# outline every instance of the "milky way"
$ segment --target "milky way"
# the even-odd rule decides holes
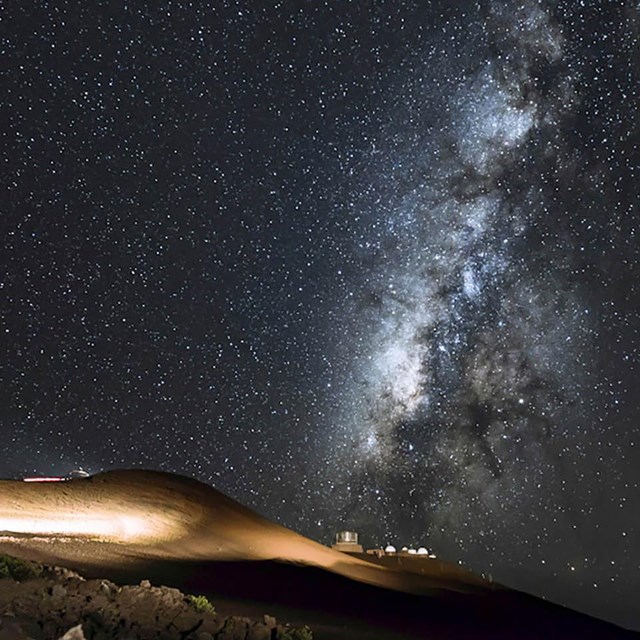
[[[220,2],[199,7],[173,1],[149,8],[12,4],[1,44],[7,65],[3,106],[3,330],[8,345],[2,385],[2,433],[7,449],[0,470],[6,476],[143,466],[192,474],[277,521],[328,544],[338,528],[358,529],[366,545],[420,545],[508,584],[640,629],[633,596],[640,584],[638,406],[638,240],[640,17],[637,2],[415,2],[272,4]]]
[[[345,459],[340,466],[365,487],[376,487],[382,506],[378,512],[356,492],[353,498],[385,525],[379,533],[390,536],[394,530],[396,492],[378,488],[405,476],[413,490],[404,500],[415,518],[415,536],[426,526],[417,513],[428,514],[431,522],[467,521],[471,513],[526,500],[552,461],[544,457],[556,424],[570,434],[572,417],[566,409],[574,405],[585,375],[575,358],[589,353],[591,326],[588,307],[580,286],[565,281],[572,267],[570,255],[558,259],[543,246],[531,257],[531,234],[550,207],[545,197],[540,155],[557,156],[563,148],[547,149],[542,142],[558,129],[577,102],[574,80],[563,61],[562,36],[539,5],[529,5],[512,12],[489,13],[494,27],[484,46],[493,50],[492,57],[472,66],[460,87],[448,98],[444,116],[426,154],[419,145],[391,161],[421,172],[420,179],[384,217],[380,243],[390,243],[379,251],[379,266],[366,272],[366,297],[353,312],[368,334],[354,360],[352,400],[341,404],[335,420],[343,432]],[[535,73],[553,79],[545,89]]]

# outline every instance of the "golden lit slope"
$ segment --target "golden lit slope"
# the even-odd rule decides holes
[[[63,482],[29,483],[7,480],[0,481],[0,548],[21,555],[80,568],[84,565],[109,566],[156,560],[219,561],[276,560],[323,568],[360,581],[402,591],[417,593],[428,593],[441,589],[460,591],[474,590],[472,586],[457,578],[451,580],[444,576],[426,578],[370,563],[327,548],[263,518],[207,485],[181,476],[158,472],[131,470],[102,473],[87,479],[75,479]]]

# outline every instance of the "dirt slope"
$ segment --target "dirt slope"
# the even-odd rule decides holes
[[[144,560],[225,561],[278,560],[323,568],[354,579],[387,588],[416,593],[428,593],[434,589],[473,590],[473,586],[457,579],[449,582],[445,576],[430,580],[367,562],[330,549],[263,518],[209,486],[188,478],[160,472],[129,470],[102,473],[92,477],[61,482],[32,483],[0,479],[0,533],[8,544],[12,538],[21,537],[20,546],[44,554],[41,559],[81,567],[86,563],[128,563],[136,559]]]
[[[43,562],[69,567],[92,577],[131,583],[145,579],[211,596],[231,613],[238,608],[279,611],[294,623],[316,623],[318,640],[344,638],[475,638],[616,638],[637,637],[616,627],[520,593],[495,587],[475,577],[471,580],[442,564],[434,571],[407,572],[400,564],[386,566],[331,550],[267,520],[206,485],[181,476],[149,471],[116,471],[61,483],[30,483],[0,480],[0,551]]]

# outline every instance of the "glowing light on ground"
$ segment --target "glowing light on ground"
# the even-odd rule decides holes
[[[114,541],[132,542],[167,536],[171,528],[167,523],[160,523],[150,519],[125,514],[109,513],[88,514],[84,513],[71,513],[58,517],[35,516],[31,515],[20,517],[12,516],[8,517],[0,513],[0,533],[31,535],[41,535],[62,537],[67,536],[83,536]]]

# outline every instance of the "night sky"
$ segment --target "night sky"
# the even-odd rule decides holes
[[[0,24],[2,60],[1,330],[4,336],[0,411],[3,452],[0,475],[7,477],[141,466],[193,475],[286,526],[327,544],[342,527],[358,530],[366,545],[420,545],[518,588],[639,628],[640,538],[640,356],[640,6],[636,1],[490,2],[219,2],[210,3],[24,2],[6,2]]]

